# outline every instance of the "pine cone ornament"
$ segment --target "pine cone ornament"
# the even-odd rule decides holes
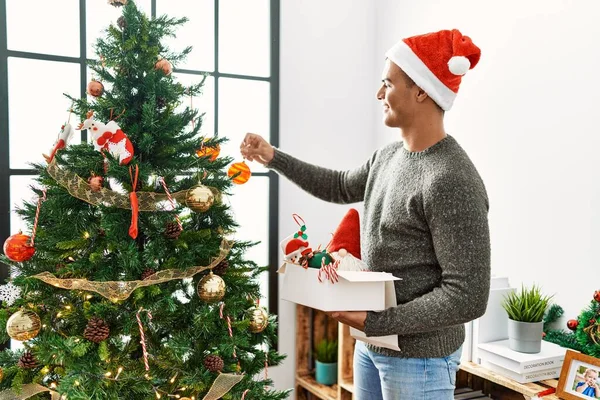
[[[170,239],[176,239],[180,236],[181,232],[181,230],[178,223],[176,222],[170,222],[166,225],[165,232],[165,236]]]
[[[149,269],[144,270],[142,274],[141,275],[141,280],[143,280],[147,279],[147,278],[155,273],[156,273],[156,271],[152,269],[148,268]]]
[[[99,343],[107,339],[110,333],[110,329],[108,325],[105,321],[100,318],[96,317],[92,317],[88,322],[84,332],[84,337],[89,340],[95,343]]]
[[[157,97],[156,100],[156,105],[158,109],[162,109],[166,107],[166,99],[163,97]]]
[[[36,360],[34,355],[29,351],[26,351],[20,358],[18,362],[18,366],[21,368],[26,369],[32,369],[38,366],[37,360]]]
[[[224,367],[224,362],[221,357],[214,355],[208,355],[204,360],[204,365],[209,371],[214,372],[220,372]]]
[[[228,260],[224,259],[212,269],[212,272],[217,275],[222,276],[224,275],[229,266]]]
[[[117,25],[123,30],[125,30],[127,26],[127,23],[124,17],[125,16],[120,16],[117,20]]]

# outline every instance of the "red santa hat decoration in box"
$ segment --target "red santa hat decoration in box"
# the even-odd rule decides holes
[[[300,265],[306,268],[320,268],[326,265],[332,264],[337,270],[362,271],[368,269],[365,263],[361,260],[360,245],[360,224],[358,211],[355,209],[350,209],[344,217],[335,231],[332,240],[326,249],[313,251],[307,239],[306,231],[306,227],[303,220],[294,213],[294,218],[300,226],[300,230],[284,239],[280,244],[284,257],[284,262]],[[302,220],[302,224],[298,223],[298,219]]]

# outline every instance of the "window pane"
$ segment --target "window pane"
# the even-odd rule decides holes
[[[232,212],[235,220],[240,226],[232,238],[238,241],[260,241],[259,244],[249,249],[245,254],[246,259],[254,261],[260,266],[268,266],[269,216],[269,178],[254,176],[245,185],[235,185],[232,191],[232,195],[227,198],[231,206]],[[260,279],[261,291],[266,298],[261,299],[260,304],[266,307],[268,306],[268,274],[263,272]]]
[[[31,235],[30,229],[17,213],[13,211],[18,208],[22,208],[25,201],[31,202],[33,201],[37,201],[37,197],[31,189],[31,186],[38,187],[40,186],[35,180],[35,176],[19,176],[10,176],[10,208],[11,212],[10,219],[10,235],[15,234],[21,231],[27,235]]]
[[[176,38],[169,38],[164,42],[171,50],[180,51],[189,46],[193,47],[192,51],[184,62],[176,66],[176,68],[206,71],[214,71],[214,0],[157,0],[157,15],[167,14],[170,17],[177,18],[187,16],[189,21],[176,30]]]
[[[68,121],[70,102],[63,94],[64,92],[78,98],[80,91],[80,68],[78,64],[16,58],[10,57],[8,61],[9,121],[9,135],[10,167],[15,169],[24,168],[30,168],[29,163],[43,161],[42,153],[49,154],[63,124]],[[78,118],[74,113],[69,120],[75,128],[79,122]],[[80,136],[77,130],[70,143],[80,143]],[[43,79],[43,85],[32,85],[36,79]]]
[[[219,5],[219,71],[224,72],[256,76],[270,76],[270,0],[220,0]]]
[[[10,208],[11,212],[10,217],[10,235],[16,234],[20,231],[27,235],[31,235],[31,230],[27,225],[14,210],[17,208],[22,208],[24,201],[32,202],[37,200],[35,193],[31,190],[31,186],[39,187],[39,184],[35,180],[35,176],[10,176]],[[10,348],[13,350],[17,350],[23,348],[23,342],[10,339]],[[14,274],[15,269],[10,268]]]
[[[80,55],[79,46],[79,2],[75,0],[48,1],[40,0],[34,1],[6,0],[7,26],[7,43],[10,50],[77,57]]]
[[[221,154],[233,157],[237,160],[241,160],[239,148],[241,142],[247,132],[261,134],[268,142],[270,138],[270,84],[267,82],[225,78],[219,78],[219,136],[225,136],[230,139],[222,148]],[[258,163],[249,163],[250,169],[255,172],[267,170]]]
[[[194,96],[192,100],[189,97],[182,99],[182,103],[176,110],[176,112],[182,112],[186,107],[192,107],[198,110],[199,114],[205,113],[203,120],[202,126],[200,131],[203,136],[208,137],[214,136],[214,77],[207,77],[204,84],[203,93],[199,96]],[[191,74],[176,73],[175,76],[178,81],[179,82],[186,87],[201,82],[202,76]]]
[[[116,21],[122,14],[122,7],[116,7],[111,5],[105,0],[86,0],[86,17],[87,59],[94,59],[98,58],[94,49],[95,44],[98,38],[105,36],[105,31],[111,23],[116,25]],[[137,0],[136,3],[137,8],[145,13],[150,19],[151,13],[151,0]],[[79,36],[78,31],[75,35]],[[53,1],[48,3],[54,4]]]

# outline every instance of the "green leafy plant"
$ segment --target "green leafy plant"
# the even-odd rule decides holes
[[[316,344],[314,353],[316,360],[322,363],[333,363],[337,362],[338,348],[338,343],[336,339],[332,341],[325,339]]]
[[[522,322],[541,322],[546,311],[553,296],[543,295],[540,288],[534,285],[529,289],[522,286],[520,292],[516,291],[505,296],[502,305],[511,320]]]

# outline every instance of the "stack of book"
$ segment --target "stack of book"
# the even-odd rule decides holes
[[[542,340],[541,353],[529,354],[517,352],[510,349],[508,345],[508,340],[501,340],[499,341],[478,344],[478,354],[481,361],[481,365],[498,374],[509,378],[521,383],[526,383],[549,379],[559,378],[563,362],[565,357],[566,349],[558,345]]]

